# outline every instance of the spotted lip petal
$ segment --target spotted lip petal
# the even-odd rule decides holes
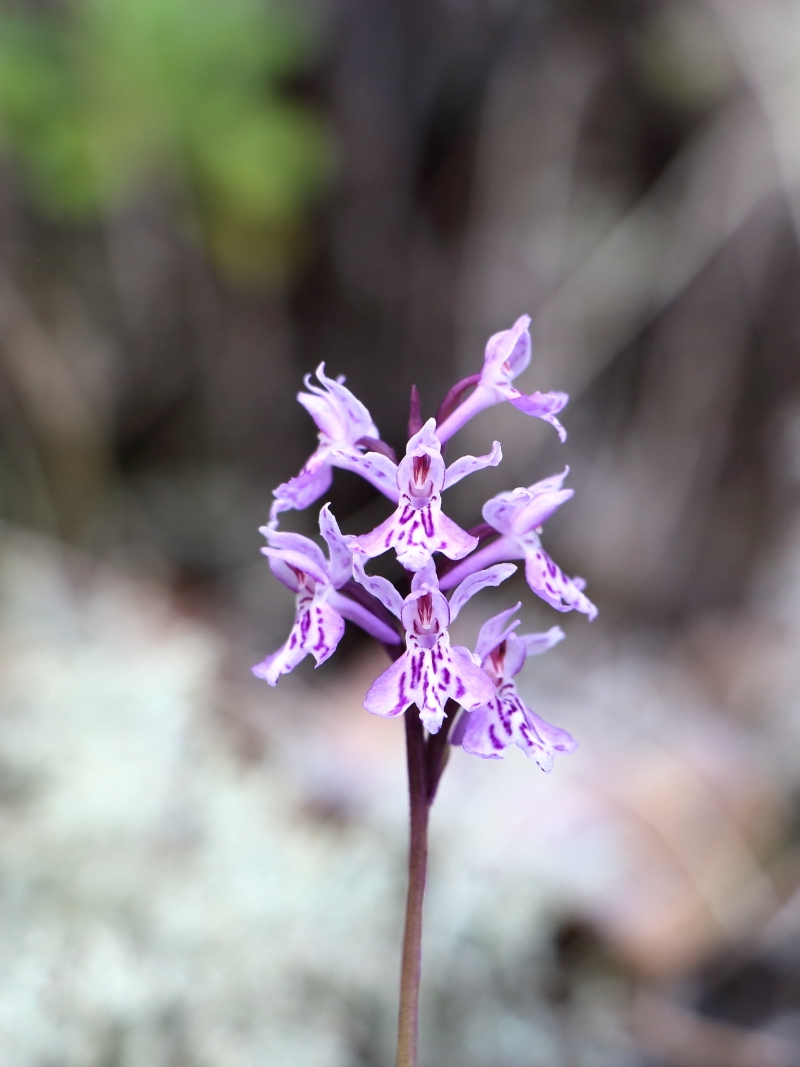
[[[530,316],[522,315],[511,329],[494,334],[487,343],[484,364],[474,391],[445,418],[438,431],[440,439],[444,444],[475,415],[491,406],[508,401],[525,414],[543,419],[555,427],[562,442],[566,439],[566,432],[555,417],[568,402],[568,395],[560,392],[523,394],[511,382],[528,366],[531,357]]]
[[[439,590],[434,562],[430,559],[412,580],[412,588],[399,610],[406,636],[406,652],[376,679],[367,694],[363,706],[373,714],[389,717],[400,715],[415,703],[425,726],[430,733],[436,733],[443,722],[447,700],[451,698],[467,708],[475,708],[491,699],[495,690],[492,681],[467,649],[451,646],[448,631],[451,615],[450,605]],[[496,584],[505,577],[507,568],[498,568],[498,573],[487,576],[476,576],[463,596],[464,601],[473,593],[489,584]],[[384,603],[396,612],[397,602],[382,585],[375,585],[372,591],[385,597]],[[354,568],[357,576],[364,574],[362,565],[357,561]]]
[[[306,655],[312,654],[318,666],[330,657],[337,646],[344,632],[344,622],[342,617],[334,608],[314,594],[302,591],[298,596],[296,618],[288,639],[283,646],[252,669],[253,673],[273,686],[277,684],[279,676],[293,670]]]
[[[370,532],[354,539],[355,549],[371,559],[393,548],[399,561],[406,569],[415,571],[423,567],[434,552],[440,552],[452,559],[461,559],[477,546],[478,540],[467,533],[441,511],[441,495],[447,476],[434,419],[430,419],[408,442],[405,456],[397,467],[396,482],[398,505],[394,514]],[[488,457],[465,457],[457,462],[456,481],[471,471],[499,461],[499,446]]]

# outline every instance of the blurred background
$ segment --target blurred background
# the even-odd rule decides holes
[[[520,676],[528,703],[581,742],[547,777],[515,750],[500,764],[454,752],[433,813],[420,1061],[424,1067],[798,1067],[800,1053],[800,2],[781,0],[2,0],[0,25],[0,1060],[18,1067],[391,1067],[407,842],[402,725],[370,718],[359,706],[382,656],[349,632],[336,657],[315,674],[307,662],[272,691],[248,669],[285,639],[294,605],[258,553],[273,486],[297,472],[316,442],[312,421],[293,399],[303,376],[324,360],[369,407],[384,439],[402,449],[409,391],[416,382],[428,417],[454,379],[478,370],[487,336],[530,312],[535,355],[521,388],[569,391],[564,447],[550,428],[503,406],[481,414],[457,439],[458,450],[482,453],[501,437],[506,459],[452,491],[449,513],[469,527],[489,494],[570,468],[576,496],[547,526],[544,545],[567,572],[584,574],[600,619],[554,617],[516,578],[460,618],[456,638],[470,644],[484,616],[522,598],[523,631],[563,623],[568,640]],[[330,500],[346,532],[369,530],[387,511],[366,483],[337,471]],[[313,533],[313,514],[286,514],[286,527]]]

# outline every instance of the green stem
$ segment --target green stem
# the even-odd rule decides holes
[[[402,954],[397,1058],[397,1067],[417,1067],[419,991],[421,967],[422,913],[426,879],[428,818],[430,805],[426,769],[427,756],[425,736],[418,709],[413,704],[405,714],[410,810],[409,872]]]

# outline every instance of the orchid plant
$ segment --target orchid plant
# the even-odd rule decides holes
[[[413,388],[406,451],[400,461],[381,437],[366,407],[346,388],[343,378],[328,378],[323,363],[298,397],[317,425],[320,443],[299,474],[276,488],[268,525],[261,530],[269,544],[262,549],[275,576],[296,594],[296,617],[286,643],[252,670],[272,686],[310,654],[319,666],[333,654],[349,620],[380,642],[393,662],[373,682],[364,699],[365,710],[382,717],[404,716],[410,801],[409,875],[402,957],[397,1067],[416,1067],[423,896],[426,881],[428,816],[451,744],[484,759],[501,759],[513,743],[549,773],[556,754],[572,752],[577,744],[567,731],[549,724],[523,702],[513,681],[529,656],[544,653],[565,637],[557,625],[545,632],[517,635],[519,603],[485,621],[474,651],[450,643],[449,628],[467,601],[487,587],[499,585],[518,569],[512,560],[524,560],[526,581],[534,593],[559,612],[575,610],[593,619],[598,611],[585,594],[582,578],[568,578],[541,547],[542,525],[574,492],[562,487],[568,471],[494,496],[483,505],[483,523],[466,532],[442,511],[442,493],[468,475],[502,461],[499,441],[486,456],[461,456],[447,467],[443,452],[449,439],[481,410],[503,402],[552,424],[563,443],[567,436],[557,417],[569,398],[562,392],[522,394],[512,383],[531,361],[530,318],[522,315],[512,327],[489,338],[481,373],[462,379],[445,395],[436,417],[422,423],[418,393]],[[359,536],[343,535],[326,502],[319,514],[319,529],[329,556],[310,538],[278,529],[282,513],[307,508],[328,492],[336,466],[359,474],[384,495],[395,509],[376,529]],[[408,575],[403,589],[366,569],[371,560],[391,550]]]

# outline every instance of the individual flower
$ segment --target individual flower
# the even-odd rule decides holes
[[[509,744],[516,744],[546,772],[551,772],[555,754],[573,752],[578,745],[568,732],[549,724],[529,708],[519,696],[514,680],[528,656],[542,654],[564,638],[563,631],[557,626],[544,633],[517,635],[513,632],[519,624],[519,619],[508,625],[508,619],[520,608],[519,604],[489,619],[481,628],[476,646],[476,653],[487,675],[492,679],[495,689],[491,699],[479,707],[461,716],[453,732],[451,743],[461,745],[466,752],[488,759],[502,759]]]
[[[584,595],[585,581],[579,577],[568,578],[542,548],[539,536],[542,525],[564,502],[572,497],[574,490],[561,488],[570,468],[566,467],[563,472],[528,487],[500,493],[484,505],[483,516],[487,524],[502,536],[480,548],[471,556],[448,571],[441,579],[441,588],[450,589],[468,574],[501,560],[525,559],[526,579],[531,589],[555,609],[564,612],[576,609],[594,620],[598,608]]]
[[[510,383],[526,368],[531,359],[530,316],[522,315],[512,328],[493,335],[486,344],[484,367],[479,375],[463,379],[448,394],[440,410],[438,435],[443,445],[475,415],[486,408],[508,400],[525,414],[543,419],[555,427],[562,442],[566,439],[566,432],[556,417],[569,400],[568,395],[561,392],[523,394]],[[462,394],[474,384],[476,389],[465,400],[461,401]]]
[[[270,544],[261,550],[269,559],[270,566],[275,576],[296,594],[296,616],[289,637],[282,647],[252,668],[254,674],[275,686],[280,675],[291,672],[308,654],[313,655],[318,666],[330,657],[344,633],[344,620],[349,619],[382,642],[395,645],[400,639],[395,630],[373,614],[369,609],[340,591],[352,579],[352,553],[326,503],[319,515],[320,531],[329,548],[329,560],[313,541],[301,535],[279,531],[269,526],[261,529]]]
[[[406,455],[395,469],[395,481],[399,498],[398,506],[394,514],[372,531],[353,540],[354,548],[368,557],[375,557],[392,548],[396,550],[398,561],[407,569],[416,571],[424,566],[434,552],[441,552],[452,560],[461,559],[477,546],[478,540],[467,533],[443,513],[441,507],[441,493],[470,473],[500,463],[502,455],[499,443],[495,442],[491,453],[481,457],[463,456],[446,469],[433,418],[408,440]],[[371,462],[372,456],[360,457],[359,463]],[[388,464],[386,457],[378,457]]]
[[[501,582],[517,569],[512,565],[499,565],[469,576],[454,592],[449,603],[439,589],[434,565],[431,559],[412,578],[411,593],[404,600],[387,579],[366,574],[362,560],[356,555],[354,559],[355,578],[401,620],[405,631],[406,651],[371,685],[363,705],[372,714],[388,717],[401,716],[413,703],[418,707],[421,720],[429,733],[437,733],[444,719],[446,701],[451,698],[469,710],[485,705],[494,696],[494,684],[467,648],[450,645],[448,628],[466,602],[481,589]]]
[[[292,509],[302,510],[320,498],[328,489],[332,480],[332,467],[348,468],[352,457],[361,457],[364,449],[373,450],[370,454],[380,455],[379,433],[367,409],[343,384],[344,379],[331,379],[324,372],[324,362],[315,371],[321,386],[315,385],[308,374],[304,380],[309,393],[299,392],[297,398],[313,418],[319,430],[319,445],[297,476],[278,486],[275,492],[270,517],[273,521],[279,513]],[[366,463],[359,468],[359,473],[396,502],[397,492],[394,477],[385,478],[384,468]]]

